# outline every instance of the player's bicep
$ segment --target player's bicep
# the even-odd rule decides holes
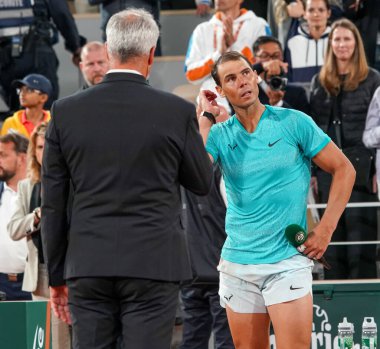
[[[339,168],[343,166],[350,165],[350,162],[340,149],[336,146],[334,142],[330,141],[322,150],[318,152],[316,156],[314,156],[312,160],[316,165],[326,172],[331,174],[335,172]]]

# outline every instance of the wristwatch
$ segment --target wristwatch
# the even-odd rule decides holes
[[[39,222],[41,218],[41,212],[39,207],[38,207],[33,210],[33,212],[35,217]]]
[[[204,111],[201,114],[201,116],[205,117],[213,123],[211,124],[216,124],[216,120],[215,116],[210,112]]]

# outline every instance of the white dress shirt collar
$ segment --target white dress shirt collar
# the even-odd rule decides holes
[[[126,69],[110,69],[107,73],[107,74],[112,73],[130,73],[139,75],[143,76],[140,72],[136,70]]]

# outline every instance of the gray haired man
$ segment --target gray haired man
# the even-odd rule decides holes
[[[152,67],[159,30],[152,16],[144,10],[130,9],[116,14],[108,21],[106,46],[111,68],[101,82],[79,93],[56,102],[51,109],[52,118],[46,134],[42,174],[42,236],[49,274],[53,310],[64,320],[73,324],[73,344],[75,349],[97,349],[114,348],[121,335],[123,348],[144,349],[169,349],[174,322],[180,281],[192,278],[181,218],[180,184],[199,195],[206,195],[211,187],[212,175],[211,164],[203,146],[193,105],[173,95],[150,87],[146,79]],[[66,208],[70,182],[74,185],[73,200],[69,227]]]

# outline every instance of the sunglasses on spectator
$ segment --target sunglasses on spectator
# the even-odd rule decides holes
[[[25,93],[29,94],[32,93],[42,94],[42,92],[36,89],[32,89],[32,88],[25,86],[20,87],[22,88],[17,88],[16,91],[19,96],[22,92]]]

